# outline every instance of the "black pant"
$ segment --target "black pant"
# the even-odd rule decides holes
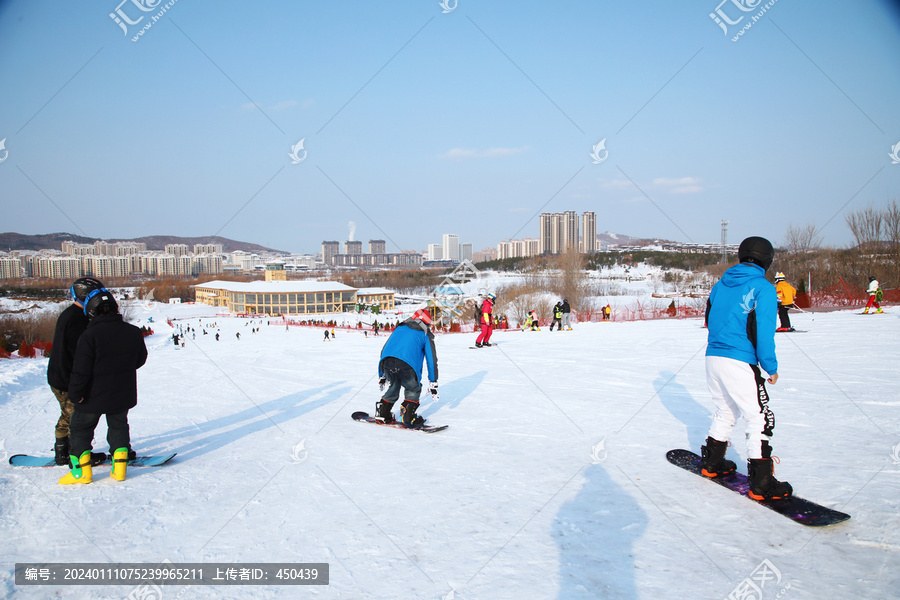
[[[388,381],[388,387],[381,399],[392,404],[398,400],[400,393],[402,387],[405,390],[404,399],[418,404],[421,392],[421,384],[415,370],[403,361],[394,357],[386,357],[381,364]]]
[[[784,328],[791,328],[791,325],[788,312],[788,309],[793,307],[794,304],[786,305],[778,304],[778,314],[780,319],[781,327]]]
[[[80,456],[83,452],[91,450],[94,431],[99,422],[101,414],[89,413],[76,409],[69,424],[70,455]],[[130,432],[127,418],[128,410],[116,413],[106,413],[106,418],[108,430],[107,437],[111,453],[120,448],[130,448]]]

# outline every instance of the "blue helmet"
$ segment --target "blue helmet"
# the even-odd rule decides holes
[[[111,308],[105,312],[113,314],[118,313],[118,306],[112,294],[105,288],[101,288],[93,290],[89,293],[84,300],[84,313],[90,320],[99,314],[101,307],[107,306]]]

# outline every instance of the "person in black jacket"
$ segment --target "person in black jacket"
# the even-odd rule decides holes
[[[147,352],[140,329],[124,322],[112,294],[105,289],[91,291],[85,299],[85,313],[91,321],[78,342],[69,385],[69,397],[75,407],[69,426],[71,471],[59,480],[59,484],[90,483],[92,479],[90,453],[93,436],[101,415],[105,414],[108,428],[107,439],[113,459],[112,478],[124,481],[129,455],[130,435],[127,417],[129,409],[137,405],[137,370],[146,362]]]
[[[553,308],[553,319],[550,326],[550,331],[553,331],[553,327],[557,325],[557,331],[562,331],[562,318],[563,314],[562,309],[562,302],[558,302]]]
[[[101,282],[92,278],[80,278],[73,283],[70,290],[73,303],[60,314],[56,323],[51,354],[48,363],[47,379],[53,393],[59,403],[61,413],[56,425],[54,450],[57,465],[69,465],[69,424],[75,406],[69,399],[68,390],[75,352],[78,340],[88,325],[88,319],[84,312],[84,300],[89,292],[104,287]]]
[[[562,321],[561,328],[564,327],[568,330],[572,330],[570,321],[571,307],[567,299],[564,299],[561,306],[562,316]]]

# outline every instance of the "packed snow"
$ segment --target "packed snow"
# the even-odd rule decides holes
[[[313,598],[450,600],[737,598],[749,581],[763,586],[762,599],[899,598],[900,574],[900,321],[896,310],[864,317],[853,311],[793,315],[793,324],[805,333],[777,334],[780,380],[769,388],[777,421],[773,446],[781,460],[775,475],[792,483],[796,494],[853,515],[849,522],[822,529],[807,528],[666,462],[665,452],[673,447],[700,450],[714,409],[705,384],[704,355],[707,334],[700,319],[575,324],[573,332],[498,331],[493,348],[471,349],[473,334],[439,334],[440,401],[424,396],[420,414],[448,430],[429,435],[353,422],[352,411],[372,411],[379,396],[376,367],[384,337],[337,328],[335,340],[325,341],[322,327],[293,327],[216,314],[211,307],[146,303],[128,310],[133,322],[153,325],[147,364],[139,371],[139,405],[130,412],[132,443],[140,455],[179,454],[167,467],[129,469],[125,482],[110,480],[107,467],[96,467],[91,485],[59,486],[64,468],[22,469],[0,466],[0,522],[2,528],[0,596],[14,598],[135,598],[136,586],[16,586],[13,563],[60,562],[112,563],[323,562],[330,564],[330,585],[305,587],[163,587],[163,598]],[[0,454],[51,455],[58,406],[46,382],[46,358],[0,360]],[[746,469],[742,424],[738,424],[728,456]],[[166,319],[198,331],[176,349]],[[95,451],[108,451],[102,420],[93,443]]]

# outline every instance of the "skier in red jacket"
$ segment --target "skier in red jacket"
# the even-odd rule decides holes
[[[493,304],[496,299],[496,295],[492,293],[488,293],[485,298],[482,305],[481,331],[476,340],[475,347],[479,348],[493,345],[489,342],[493,329],[493,317],[492,312]]]

